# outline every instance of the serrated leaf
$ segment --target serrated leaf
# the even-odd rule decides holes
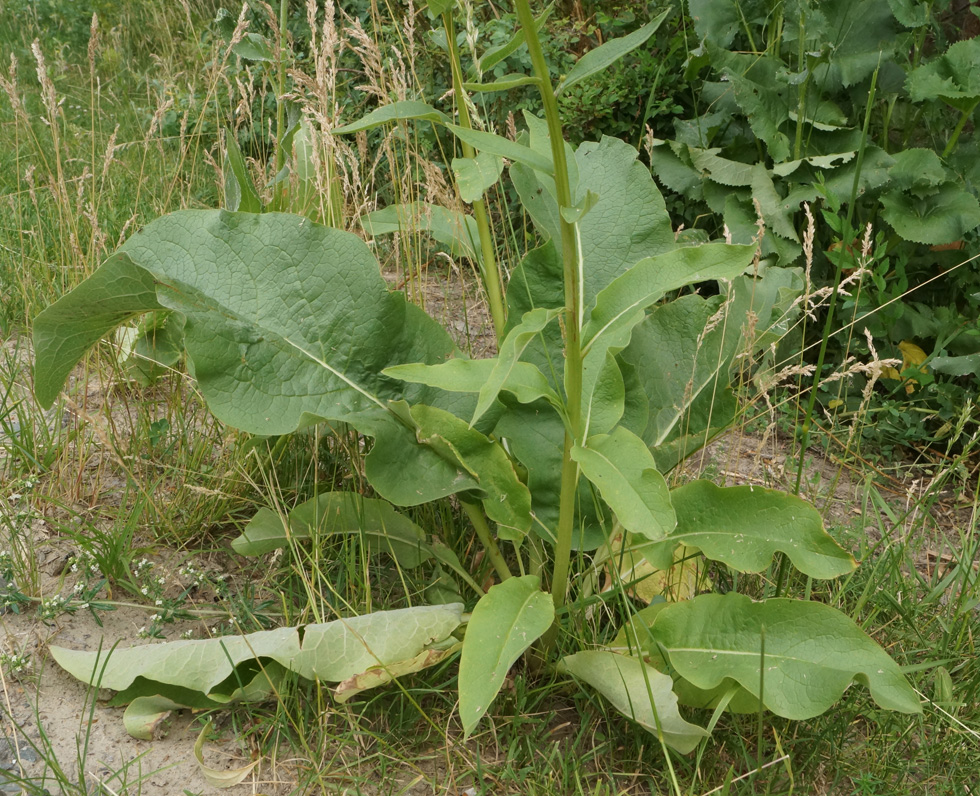
[[[429,121],[433,123],[448,124],[450,120],[448,116],[430,105],[419,101],[403,100],[385,105],[370,112],[359,120],[332,130],[332,134],[349,134],[371,129],[394,121],[413,120]]]
[[[974,106],[980,98],[980,41],[971,38],[952,44],[944,54],[926,64],[918,67],[910,72],[906,82],[906,87],[912,100],[918,102],[939,98],[960,110],[967,110]]]
[[[574,676],[584,681],[601,693],[618,711],[664,741],[669,746],[684,754],[692,752],[708,733],[702,728],[687,722],[678,712],[677,699],[672,690],[673,682],[671,677],[658,671],[653,667],[637,659],[607,651],[584,651],[563,658],[562,667]]]
[[[867,686],[875,702],[883,708],[908,713],[921,713],[920,701],[894,661],[849,618],[832,607],[818,603],[776,598],[757,603],[743,595],[731,593],[725,595],[705,594],[690,601],[669,605],[657,614],[651,629],[679,674],[699,688],[709,690],[717,687],[728,677],[759,699],[760,667],[765,665],[763,702],[770,711],[785,718],[803,720],[826,712],[855,680]],[[765,658],[761,657],[763,626],[765,635]]]
[[[837,544],[824,529],[820,513],[809,503],[791,494],[753,486],[720,487],[709,481],[697,480],[671,491],[670,498],[677,516],[677,526],[662,544],[640,548],[643,555],[660,569],[666,569],[673,562],[673,546],[679,544],[697,547],[710,559],[720,561],[741,572],[760,572],[770,565],[777,551],[786,554],[797,569],[814,578],[833,578],[849,573],[857,566],[854,558]]]
[[[480,58],[481,67],[485,73],[490,71],[496,65],[518,50],[525,42],[525,31],[519,26],[512,37],[502,45],[488,49]],[[553,4],[549,4],[539,16],[535,18],[534,26],[536,31],[540,31],[554,8]]]
[[[488,152],[480,152],[473,158],[453,158],[451,166],[455,176],[461,199],[467,203],[472,203],[482,198],[484,193],[499,180],[503,169],[503,159]]]
[[[478,244],[479,234],[475,219],[466,214],[423,202],[412,203],[391,205],[382,209],[361,216],[359,221],[367,234],[373,237],[399,232],[408,233],[419,231],[428,232],[434,239],[447,246],[454,256],[464,256],[476,262],[483,261]]]
[[[668,8],[652,21],[632,33],[609,41],[583,55],[556,89],[556,95],[579,82],[604,70],[647,41],[660,26],[672,10]]]
[[[639,437],[622,427],[618,427],[611,434],[592,436],[584,447],[576,445],[572,451],[572,459],[578,462],[585,477],[597,487],[603,499],[616,514],[621,524],[629,531],[654,541],[661,539],[673,530],[676,519],[665,480],[658,471],[650,451]]]
[[[467,625],[459,671],[459,712],[466,737],[471,733],[498,693],[512,665],[554,622],[554,605],[551,597],[540,589],[540,580],[537,576],[529,575],[521,577],[512,577],[492,587],[477,604]]]
[[[884,194],[881,198],[882,216],[900,237],[913,242],[931,245],[939,245],[958,241],[980,224],[980,203],[971,193],[951,183],[942,184],[936,193],[923,197],[919,197],[895,191]]]
[[[364,497],[356,493],[344,492],[329,492],[305,502],[289,512],[286,527],[279,514],[265,508],[260,509],[248,524],[241,536],[232,541],[232,547],[239,555],[256,556],[287,546],[290,541],[302,541],[314,537],[320,539],[339,533],[359,535],[368,549],[374,553],[383,552],[392,555],[401,567],[412,569],[434,556],[426,541],[424,531],[407,517],[399,513],[386,501]]]

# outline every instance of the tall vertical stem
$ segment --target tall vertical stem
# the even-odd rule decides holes
[[[286,155],[282,143],[285,136],[286,126],[285,106],[283,98],[285,94],[286,65],[285,52],[287,41],[288,0],[281,0],[279,12],[279,33],[277,53],[277,103],[275,173],[278,177],[285,164]],[[274,191],[274,209],[281,209],[281,199],[285,190],[284,182],[277,182]]]
[[[565,603],[574,531],[575,503],[579,473],[578,465],[571,458],[572,446],[581,441],[582,361],[581,340],[583,279],[581,254],[575,227],[559,214],[564,281],[565,303],[564,321],[565,349],[564,381],[568,424],[565,435],[561,475],[560,506],[554,569],[551,586],[555,607],[560,609]],[[515,0],[517,15],[524,32],[534,72],[539,81],[539,87],[549,133],[555,174],[556,196],[559,208],[571,207],[574,203],[571,195],[562,126],[554,89],[536,30],[534,18],[527,0]]]
[[[472,202],[473,211],[479,234],[482,259],[482,277],[498,343],[502,340],[506,319],[505,307],[503,302],[502,279],[496,256],[495,248],[483,197]],[[443,13],[443,23],[449,50],[454,92],[459,110],[460,126],[469,129],[473,129],[464,91],[459,51],[456,41],[451,7]],[[468,143],[460,141],[464,157],[471,158],[475,157],[475,151]]]

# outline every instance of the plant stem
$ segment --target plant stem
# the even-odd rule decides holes
[[[483,513],[479,506],[469,502],[460,500],[461,506],[473,525],[482,544],[501,581],[506,580],[512,575],[492,535]]]
[[[472,203],[473,211],[479,234],[482,258],[481,273],[498,343],[503,339],[506,320],[506,312],[503,300],[502,277],[496,255],[493,237],[490,228],[485,203],[482,197]],[[459,110],[460,125],[465,128],[473,129],[463,85],[462,71],[459,52],[456,41],[451,7],[443,13],[443,23],[449,50],[454,92]],[[461,141],[461,149],[466,158],[475,158],[475,151],[468,143]]]
[[[960,119],[953,132],[942,154],[944,160],[952,153],[956,146],[959,137],[967,121],[980,102],[980,100],[978,100],[962,112]]]
[[[284,102],[286,73],[285,50],[287,38],[286,26],[288,19],[288,0],[281,0],[279,15],[279,35],[277,53],[277,98],[276,139],[275,173],[278,177],[285,164],[285,152],[282,144],[285,134],[286,119]],[[284,183],[278,182],[274,190],[274,207],[281,209],[280,202],[284,189]]]
[[[575,227],[560,216],[561,244],[564,278],[565,311],[564,315],[565,349],[564,381],[568,424],[565,435],[561,475],[560,505],[554,568],[551,587],[555,608],[560,609],[565,603],[574,531],[575,503],[579,473],[578,464],[571,459],[572,447],[580,442],[581,424],[582,373],[581,329],[583,311],[581,254]],[[534,72],[539,81],[539,88],[549,132],[555,176],[556,197],[560,209],[574,205],[570,188],[562,127],[554,89],[535,26],[534,18],[527,0],[515,0],[515,9],[524,32]]]

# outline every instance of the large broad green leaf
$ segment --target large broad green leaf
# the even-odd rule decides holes
[[[449,117],[426,103],[415,101],[398,101],[381,107],[369,113],[358,121],[332,129],[333,134],[345,134],[354,133],[380,126],[391,122],[405,120],[421,120],[445,124],[449,123]]]
[[[677,522],[665,480],[656,468],[654,460],[645,443],[633,433],[619,426],[610,434],[590,437],[585,446],[574,446],[571,457],[578,462],[585,477],[597,487],[603,498],[627,530],[654,541],[661,539],[672,531]]]
[[[664,201],[647,168],[637,161],[638,151],[618,139],[604,138],[600,143],[586,142],[577,149],[572,161],[577,172],[576,202],[590,191],[599,199],[577,225],[580,237],[584,271],[584,308],[589,311],[598,292],[640,260],[669,251],[676,248],[673,231]],[[510,170],[522,202],[542,234],[556,241],[560,240],[559,209],[553,195],[544,182],[528,169],[516,165]]]
[[[311,223],[302,217],[278,214],[236,214],[219,211],[183,211],[155,220],[132,238],[83,284],[41,313],[35,321],[36,388],[39,401],[50,406],[77,361],[101,336],[137,314],[160,309],[172,309],[185,317],[184,336],[188,366],[211,410],[225,423],[253,433],[271,435],[287,433],[320,420],[344,421],[376,439],[366,464],[368,476],[383,496],[404,506],[478,486],[459,464],[433,449],[419,445],[411,430],[389,410],[388,401],[404,399],[471,414],[473,398],[397,382],[380,374],[386,366],[408,362],[436,363],[447,360],[456,350],[446,331],[401,295],[389,292],[368,247],[354,235]]]
[[[481,199],[486,190],[496,183],[500,178],[503,168],[503,159],[488,152],[480,152],[473,158],[454,158],[451,165],[456,178],[457,187],[464,202],[472,203]]]
[[[682,544],[699,548],[708,558],[722,562],[741,572],[760,572],[768,567],[777,551],[786,554],[797,569],[814,578],[833,578],[849,573],[857,566],[854,558],[837,544],[825,531],[820,513],[809,503],[791,494],[753,486],[720,487],[709,481],[697,480],[671,491],[670,499],[677,516],[677,527],[663,543],[640,550],[654,565],[664,570],[673,564],[673,547]]]
[[[958,109],[967,110],[975,105],[980,98],[980,41],[972,38],[954,43],[942,56],[913,70],[907,78],[906,87],[912,100],[918,102],[939,98]]]
[[[241,676],[243,666],[251,665],[254,674],[256,661],[272,661],[305,678],[340,682],[374,667],[412,659],[429,646],[445,640],[462,622],[462,604],[439,606],[424,606],[376,613],[322,624],[280,628],[241,636],[227,636],[203,640],[184,640],[136,647],[84,651],[55,647],[49,648],[56,662],[73,676],[92,685],[119,691],[125,702],[140,696],[161,695],[183,705],[197,706],[186,700],[187,695],[211,698],[218,703],[226,702],[229,694],[254,678]]]
[[[551,597],[540,589],[539,577],[530,575],[522,577],[513,577],[491,588],[477,604],[467,625],[459,671],[459,710],[465,736],[471,733],[497,694],[511,666],[554,622],[554,605]]]
[[[922,244],[937,245],[955,242],[980,225],[980,204],[973,194],[952,183],[945,183],[932,195],[920,197],[896,191],[881,196],[882,216],[902,238]]]
[[[660,26],[672,9],[668,8],[648,24],[629,34],[609,41],[583,55],[556,89],[556,93],[560,93],[578,82],[604,70],[647,41]]]
[[[392,205],[364,215],[359,220],[366,233],[372,236],[420,231],[428,232],[434,239],[448,246],[453,256],[464,256],[476,262],[482,262],[482,255],[478,246],[479,234],[475,219],[463,213],[453,211],[443,207],[420,202]]]
[[[731,593],[726,595],[704,594],[690,601],[669,605],[657,614],[651,630],[679,674],[700,689],[714,689],[730,678],[758,699],[760,695],[760,674],[764,691],[761,702],[770,710],[783,718],[806,719],[821,714],[832,706],[854,680],[869,687],[872,698],[883,708],[909,713],[921,713],[919,700],[894,661],[849,618],[832,607],[818,603],[784,599],[773,599],[756,603],[747,596]]]
[[[601,693],[618,711],[661,739],[669,746],[684,754],[691,752],[708,734],[705,730],[684,720],[678,711],[677,699],[672,690],[673,682],[670,676],[637,659],[607,651],[584,651],[563,658],[561,666],[571,674],[584,681]]]
[[[386,501],[366,497],[350,492],[329,492],[305,502],[290,511],[285,526],[280,514],[265,508],[259,509],[240,536],[232,541],[232,547],[239,555],[256,556],[288,546],[291,541],[303,541],[312,537],[321,540],[333,534],[354,534],[359,536],[369,551],[389,553],[404,568],[414,568],[433,557],[434,553],[426,542],[424,531],[407,517],[399,513]]]

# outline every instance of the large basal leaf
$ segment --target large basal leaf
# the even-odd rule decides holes
[[[673,546],[680,544],[699,548],[708,558],[722,562],[741,572],[760,572],[770,565],[777,551],[786,554],[797,569],[814,578],[833,578],[849,573],[857,566],[854,558],[839,546],[825,530],[820,513],[809,503],[791,494],[753,486],[720,487],[709,481],[699,480],[671,490],[670,499],[677,516],[677,526],[664,542],[640,550],[654,565],[666,570],[673,562]]]
[[[257,556],[289,545],[290,541],[303,541],[312,537],[322,540],[333,534],[354,534],[361,538],[369,551],[389,553],[404,568],[414,568],[435,555],[426,541],[424,531],[407,517],[399,513],[386,501],[366,497],[350,492],[329,492],[302,503],[290,511],[285,526],[280,514],[265,508],[259,509],[240,536],[232,541],[232,547],[240,555]]]
[[[781,717],[798,720],[810,718],[828,710],[854,681],[867,685],[874,700],[881,707],[906,713],[921,713],[919,700],[894,661],[848,617],[831,607],[820,603],[783,599],[754,602],[747,596],[731,593],[726,595],[704,594],[690,601],[669,605],[656,615],[651,631],[680,675],[702,690],[715,689],[729,678],[759,699],[761,666],[765,707]]]
[[[571,457],[578,462],[585,477],[597,487],[603,499],[616,514],[619,520],[627,530],[651,540],[660,540],[674,529],[676,519],[665,480],[656,468],[653,458],[645,444],[639,437],[622,427],[618,427],[610,434],[591,437],[585,446],[574,446]]]
[[[513,577],[491,588],[477,604],[467,625],[459,671],[460,715],[465,735],[471,733],[497,694],[511,666],[551,625],[554,619],[554,605],[551,597],[540,589],[539,577],[529,576]]]
[[[401,295],[389,292],[368,247],[356,236],[290,215],[229,213],[221,211],[181,211],[156,220],[137,233],[90,278],[39,315],[34,325],[37,400],[50,406],[76,363],[99,338],[136,314],[168,308],[184,315],[188,366],[212,412],[225,423],[253,433],[271,435],[287,433],[320,420],[345,421],[377,439],[366,464],[369,477],[384,497],[402,505],[423,502],[476,486],[457,463],[417,443],[412,432],[389,411],[388,400],[406,400],[471,413],[474,399],[395,381],[380,374],[385,367],[406,362],[436,363],[450,358],[456,349],[445,330]],[[413,471],[410,488],[406,487],[405,471]]]
[[[671,677],[658,671],[653,667],[637,659],[607,651],[584,651],[565,657],[562,661],[563,668],[596,689],[621,713],[663,740],[669,746],[684,754],[691,753],[708,734],[705,730],[684,720],[678,711],[677,699],[672,690],[673,682]]]
[[[444,641],[462,623],[462,604],[425,606],[382,612],[299,628],[287,627],[240,636],[227,636],[204,640],[185,640],[126,648],[83,651],[51,646],[50,650],[56,662],[76,678],[93,685],[118,691],[130,700],[140,696],[160,695],[186,706],[185,694],[204,696],[222,702],[246,679],[236,675],[236,669],[260,661],[273,661],[304,678],[340,682],[369,669],[412,659],[432,644]]]

